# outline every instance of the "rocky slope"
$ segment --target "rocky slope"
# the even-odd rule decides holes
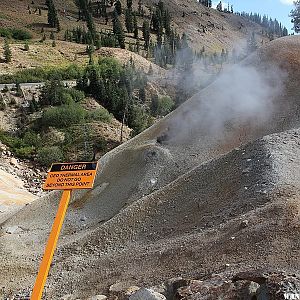
[[[180,1],[178,0],[170,0],[166,2],[168,8],[172,15],[174,28],[181,34],[186,31],[195,50],[201,50],[203,45],[208,52],[219,52],[224,48],[231,49],[238,46],[242,40],[245,40],[254,31],[257,35],[258,42],[268,42],[269,39],[261,35],[262,27],[241,17],[231,14],[221,13],[213,9],[209,9],[200,4],[195,0]],[[26,1],[12,0],[14,1],[2,0],[0,4],[0,24],[3,26],[14,26],[31,30],[36,37],[42,37],[41,28],[44,27],[47,33],[47,12],[44,0]],[[77,22],[78,12],[73,0],[56,0],[55,2],[58,10],[61,27],[63,29],[60,34],[63,39],[64,29],[68,29],[75,28],[79,25],[84,25],[81,21]],[[105,25],[105,19],[95,19],[98,30],[103,29],[103,31],[112,29],[112,24]],[[149,8],[154,6],[158,1],[156,0],[144,0],[143,5],[146,15],[150,15]],[[138,1],[133,1],[133,6],[137,11]],[[42,8],[42,15],[38,15],[37,7]],[[138,23],[141,28],[143,19],[139,18]],[[127,37],[128,41],[132,39],[132,35],[130,33]],[[122,1],[123,7],[126,7],[126,0]]]
[[[36,169],[35,171],[31,170],[29,166],[25,162],[21,162],[16,159],[8,149],[6,146],[0,143],[0,218],[0,223],[4,222],[8,217],[33,201],[38,197],[41,197],[43,194],[40,188],[44,173],[40,170]]]
[[[71,299],[86,299],[92,295],[108,293],[108,287],[117,282],[127,285],[150,286],[159,284],[167,279],[180,276],[203,280],[213,273],[221,273],[232,278],[239,272],[261,268],[298,274],[299,266],[299,157],[300,132],[299,128],[299,72],[300,58],[298,52],[300,40],[297,36],[277,40],[264,47],[241,64],[223,72],[218,80],[147,131],[107,154],[100,161],[100,170],[93,190],[74,193],[45,292],[45,299],[58,299],[69,293]],[[57,205],[59,193],[55,192],[27,206],[3,224],[0,239],[0,280],[5,288],[3,294],[31,288]],[[14,225],[24,229],[17,234],[6,234],[5,229]]]

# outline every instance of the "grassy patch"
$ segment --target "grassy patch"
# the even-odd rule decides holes
[[[9,20],[9,17],[6,15],[0,12],[0,19],[7,20]]]
[[[14,75],[9,74],[1,75],[0,78],[0,83],[8,84],[13,83],[19,82],[26,83],[42,82],[52,80],[54,79],[59,80],[71,80],[76,79],[80,77],[82,72],[82,67],[75,64],[71,64],[65,67],[40,67],[32,69],[26,69],[17,71]]]
[[[8,38],[12,38],[16,40],[27,40],[32,39],[32,34],[27,31],[22,29],[12,28],[0,28],[0,36],[3,37]]]

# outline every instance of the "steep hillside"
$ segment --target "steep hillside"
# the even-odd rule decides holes
[[[100,161],[101,167],[93,190],[74,194],[46,290],[45,299],[58,299],[68,293],[72,299],[86,299],[90,296],[108,292],[107,288],[116,281],[126,285],[149,285],[158,284],[168,278],[181,276],[203,278],[212,273],[226,272],[230,275],[242,270],[262,268],[297,273],[299,269],[299,194],[300,177],[298,168],[299,162],[299,129],[282,132],[286,130],[299,127],[298,81],[300,77],[299,37],[289,37],[276,40],[262,48],[240,64],[223,71],[216,81],[148,130],[102,157]],[[57,191],[29,205],[2,225],[0,267],[1,280],[5,284],[4,294],[22,289],[30,290],[53,218],[59,195]],[[26,228],[18,236],[5,234],[5,229],[12,226]]]
[[[262,27],[242,17],[237,16],[233,14],[222,13],[214,9],[209,9],[193,0],[182,1],[178,0],[173,0],[171,1],[167,1],[167,6],[173,17],[174,25],[181,34],[184,32],[188,35],[190,43],[196,49],[200,49],[204,46],[210,52],[220,52],[223,48],[226,49],[231,50],[235,47],[239,48],[252,32],[255,32],[258,36],[257,40],[262,43],[268,42],[269,39],[261,35]],[[151,0],[144,0],[148,7],[152,6],[159,1]],[[205,29],[205,33],[203,32],[203,28]]]
[[[257,34],[257,39],[259,43],[264,43],[270,41],[267,37],[262,35],[262,27],[242,17],[237,16],[233,14],[221,13],[213,9],[209,9],[193,0],[183,1],[172,0],[165,2],[172,16],[172,23],[177,32],[181,34],[184,32],[188,35],[190,42],[194,49],[200,51],[203,47],[209,52],[221,52],[222,48],[230,50],[235,47],[239,48],[242,41],[246,40],[253,31]],[[47,13],[44,0],[36,0],[32,2],[15,0],[12,1],[4,0],[0,2],[0,25],[12,27],[26,28],[32,31],[37,38],[42,37],[41,31],[43,27],[47,35],[50,30],[47,25]],[[62,31],[58,34],[62,39],[64,35],[64,30],[74,28],[78,26],[83,26],[83,22],[77,20],[78,16],[77,8],[72,0],[65,1],[59,0],[54,1],[57,5]],[[103,31],[112,29],[111,16],[109,22],[106,26],[104,18],[95,18],[97,29]],[[147,18],[150,14],[150,9],[159,1],[153,0],[146,0],[142,3]],[[127,38],[127,42],[134,42],[133,38],[133,34],[126,34]],[[141,30],[143,18],[138,18],[138,24]],[[137,1],[133,1],[133,7],[137,9]],[[41,8],[41,15],[39,15],[37,8]],[[122,1],[124,7],[126,7],[126,1]],[[107,10],[111,13],[112,8]],[[143,36],[140,31],[140,38]]]

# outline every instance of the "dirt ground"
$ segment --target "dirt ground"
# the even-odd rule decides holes
[[[197,107],[219,97],[218,80],[147,131],[105,155],[100,161],[100,170],[92,191],[74,193],[44,295],[44,299],[58,299],[70,293],[72,299],[86,299],[90,296],[106,292],[109,286],[119,281],[127,285],[149,286],[163,282],[168,278],[182,276],[201,279],[209,274],[224,272],[232,273],[253,268],[268,268],[297,273],[299,269],[299,188],[300,184],[299,161],[299,94],[300,62],[298,52],[300,41],[299,37],[289,37],[274,41],[241,64],[254,66],[262,72],[268,66],[280,63],[287,76],[283,83],[282,90],[271,99],[274,106],[268,122],[246,121],[234,115],[231,124],[226,124],[221,136],[203,134],[204,122],[193,123],[193,129],[188,126]],[[6,295],[31,288],[55,212],[60,193],[55,192],[28,205],[2,225],[0,240],[0,279]],[[16,234],[6,234],[5,230],[13,225],[24,229]],[[245,229],[240,226],[245,219],[249,224]],[[173,138],[183,133],[185,139]],[[175,124],[180,116],[181,126]]]

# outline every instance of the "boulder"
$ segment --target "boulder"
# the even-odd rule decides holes
[[[18,226],[10,226],[12,227],[7,227],[5,231],[7,234],[14,234],[21,233],[22,231],[22,229]]]
[[[87,299],[88,300],[106,300],[107,298],[107,296],[103,295],[97,295],[93,296]]]
[[[12,157],[11,159],[10,157],[10,164],[15,167],[19,169],[20,167],[18,162],[16,158]]]
[[[140,289],[129,297],[129,300],[166,300],[166,297],[163,295],[159,293],[153,291],[149,289],[143,288],[141,289]]]
[[[129,299],[127,298],[140,289],[140,287],[134,286],[129,286],[129,284],[125,282],[119,282],[110,286],[109,291],[111,294],[118,297],[118,300]]]

